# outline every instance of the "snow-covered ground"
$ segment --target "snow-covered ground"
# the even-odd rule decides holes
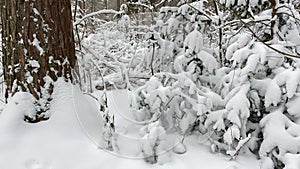
[[[209,169],[259,169],[259,161],[253,156],[239,155],[236,160],[229,160],[229,157],[221,154],[215,154],[211,153],[208,146],[198,143],[196,136],[190,136],[185,139],[185,144],[188,150],[185,154],[176,154],[171,151],[166,152],[167,159],[164,164],[155,164],[153,165],[145,163],[141,157],[139,146],[139,141],[140,137],[138,133],[141,126],[135,121],[128,104],[128,95],[126,91],[113,91],[108,93],[109,107],[111,113],[115,115],[115,121],[116,125],[118,150],[111,152],[105,150],[101,148],[102,119],[98,109],[97,102],[91,97],[82,93],[79,88],[59,80],[56,84],[50,111],[51,115],[49,120],[35,124],[30,124],[23,121],[23,112],[30,109],[30,102],[26,93],[19,93],[14,97],[10,101],[0,116],[0,169],[103,169],[139,169],[143,168],[180,169],[194,169],[198,168]],[[170,135],[169,140],[174,142],[174,138],[179,136]]]

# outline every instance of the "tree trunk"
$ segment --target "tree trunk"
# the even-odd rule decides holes
[[[120,10],[121,4],[120,0],[117,0],[116,9],[118,12]]]
[[[104,7],[105,5],[104,9],[108,9],[108,0],[104,0]]]
[[[270,4],[271,2],[272,14],[271,25],[270,29],[271,39],[270,39],[271,41],[274,37],[274,33],[275,35],[274,30],[274,28],[276,21],[274,17],[276,16],[276,1],[274,0],[269,0]]]
[[[91,3],[91,11],[89,12],[95,12],[96,8],[95,10],[96,7],[95,6],[95,0],[92,0]]]
[[[50,101],[53,88],[52,82],[57,80],[58,77],[64,77],[68,80],[72,80],[71,70],[75,67],[75,53],[70,0],[1,0],[2,38],[4,76],[6,84],[6,97],[20,91],[30,92],[36,99],[41,108],[37,111],[43,112],[48,109],[46,103]],[[42,104],[39,100],[48,100]]]

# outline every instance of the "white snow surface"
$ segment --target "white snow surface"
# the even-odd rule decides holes
[[[118,142],[119,150],[114,152],[109,152],[101,148],[102,119],[98,109],[97,102],[91,97],[82,93],[79,88],[63,81],[59,80],[55,85],[50,111],[50,119],[36,124],[30,124],[23,121],[23,106],[28,102],[26,94],[21,93],[10,99],[9,103],[0,115],[0,168],[3,169],[100,169],[145,169],[150,168],[173,169],[195,169],[200,167],[207,169],[226,169],[230,168],[247,169],[259,169],[259,161],[252,156],[239,155],[237,159],[230,161],[228,156],[220,154],[212,154],[209,150],[209,146],[198,144],[196,135],[190,136],[185,139],[185,144],[188,151],[184,154],[176,154],[171,151],[169,153],[170,160],[163,164],[157,164],[151,165],[144,162],[140,157],[138,153],[135,157],[133,154],[140,151],[136,140],[129,138],[140,137],[138,131],[142,127],[129,120],[133,116],[130,111],[127,91],[112,91],[108,92],[108,98],[113,98],[109,103],[109,110],[115,115],[116,127],[119,134],[128,135],[127,139],[120,136]],[[127,115],[125,119],[118,111],[122,111],[122,115]]]

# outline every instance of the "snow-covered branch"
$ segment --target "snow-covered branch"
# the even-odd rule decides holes
[[[101,10],[91,13],[88,14],[84,16],[80,19],[76,20],[76,22],[74,22],[74,25],[78,25],[79,24],[86,19],[96,15],[105,14],[121,14],[125,13],[122,11],[118,11],[111,9],[107,10]]]

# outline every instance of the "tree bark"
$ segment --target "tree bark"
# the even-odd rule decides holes
[[[120,10],[121,2],[120,0],[117,0],[116,9],[118,12]]]
[[[60,76],[72,81],[71,70],[74,68],[76,59],[75,54],[73,31],[71,9],[71,4],[70,0],[1,0],[2,38],[3,61],[4,71],[4,77],[6,84],[6,97],[20,91],[30,92],[35,97],[37,101],[43,99],[50,101],[53,88],[52,82],[57,80]]]
[[[274,0],[269,0],[269,1],[271,4],[272,12],[271,25],[270,29],[271,39],[275,38],[274,37],[274,27],[276,22],[274,17],[276,16],[276,1]]]

